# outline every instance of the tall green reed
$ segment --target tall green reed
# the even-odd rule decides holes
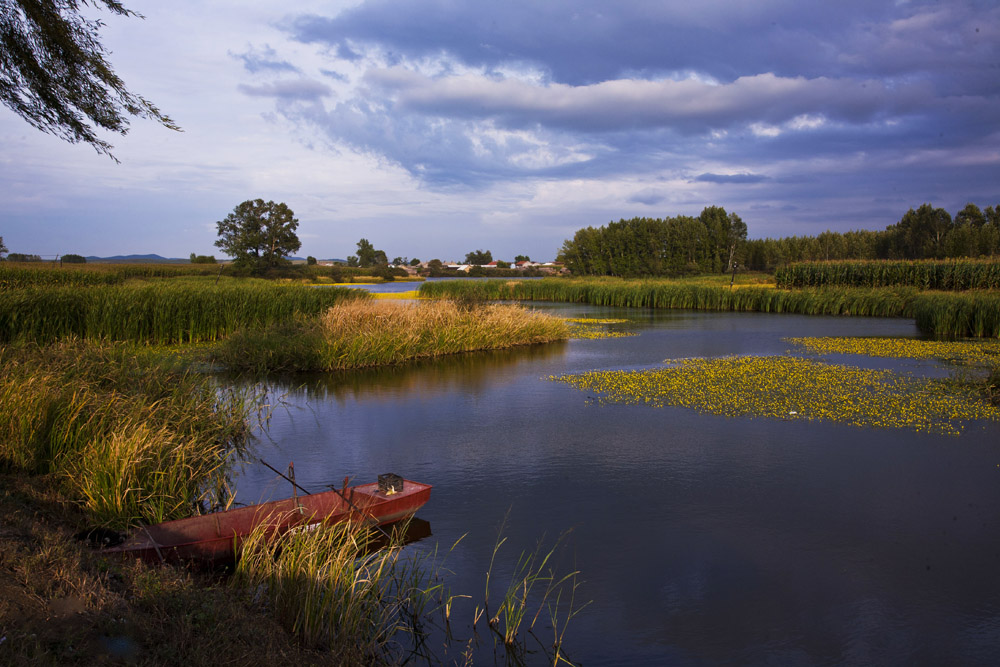
[[[116,529],[190,515],[203,502],[217,500],[212,494],[225,486],[230,463],[244,455],[250,433],[250,417],[257,401],[252,388],[240,390],[218,386],[210,376],[168,370],[144,360],[127,345],[68,340],[43,347],[25,345],[0,347],[0,433],[0,467],[29,474],[54,474],[88,513],[92,523]]]
[[[347,522],[334,525],[317,524],[309,530],[292,531],[276,537],[271,526],[260,526],[243,544],[233,582],[238,587],[257,592],[272,607],[279,622],[309,646],[331,650],[346,664],[368,664],[394,661],[401,656],[399,636],[416,632],[414,607],[423,610],[433,591],[422,587],[430,579],[420,558],[403,558],[399,538],[378,549],[373,546],[376,535],[371,528],[361,522]]]

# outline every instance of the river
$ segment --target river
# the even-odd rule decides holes
[[[637,310],[540,303],[532,306],[566,317],[625,317],[639,336],[567,342],[494,353],[473,354],[379,371],[275,380],[272,397],[280,398],[258,452],[274,466],[294,461],[298,480],[306,488],[393,472],[435,485],[430,502],[417,515],[429,522],[434,535],[406,548],[420,552],[447,550],[464,535],[446,561],[451,592],[472,595],[453,610],[453,630],[461,639],[471,636],[473,609],[480,603],[499,524],[507,517],[506,542],[492,574],[495,582],[508,576],[520,552],[570,529],[559,566],[581,571],[578,601],[593,600],[569,625],[564,645],[570,659],[588,665],[644,665],[997,664],[1000,651],[1000,424],[971,424],[960,437],[826,423],[710,416],[686,409],[607,404],[550,377],[589,370],[652,367],[669,358],[786,354],[790,336],[919,336],[910,320]],[[248,467],[238,481],[240,501],[288,495],[287,485],[263,467]],[[857,363],[933,373],[934,363],[856,359]],[[477,665],[493,662],[493,643],[480,620]],[[438,660],[458,661],[461,644],[449,650],[435,649]],[[543,665],[543,653],[532,652],[525,662]]]

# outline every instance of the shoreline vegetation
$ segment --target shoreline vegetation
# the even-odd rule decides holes
[[[527,281],[492,280],[471,282],[450,281],[423,284],[419,295],[428,298],[474,298],[484,300],[556,301],[631,308],[651,308],[873,317],[896,317],[913,318],[922,334],[935,337],[1000,337],[1000,290],[936,291],[921,291],[914,287],[865,288],[840,286],[816,288],[780,289],[772,285],[744,284],[729,288],[729,277],[719,276],[715,282],[659,279],[579,278],[549,278]]]
[[[288,576],[291,594],[269,599],[249,593],[239,582],[271,583],[281,568],[245,571],[234,581],[176,568],[107,559],[96,552],[103,530],[118,531],[143,523],[208,511],[231,501],[228,473],[248,457],[250,436],[261,421],[262,396],[254,386],[240,391],[210,372],[216,363],[242,371],[331,370],[400,363],[412,358],[589,336],[590,328],[624,336],[629,323],[602,319],[568,322],[514,305],[486,304],[496,300],[548,300],[621,306],[852,315],[914,318],[927,335],[997,337],[1000,332],[1000,292],[986,290],[930,292],[915,286],[778,289],[772,276],[760,274],[720,275],[674,280],[568,279],[463,281],[423,283],[416,304],[375,299],[367,292],[323,284],[330,277],[258,279],[228,276],[213,265],[61,268],[0,264],[0,427],[6,435],[0,446],[0,657],[13,664],[90,664],[96,661],[209,664],[219,655],[250,662],[311,664],[330,660],[330,637],[303,641],[295,590],[310,567],[330,569],[321,559]],[[502,646],[515,645],[524,608],[504,607],[516,598],[508,595],[500,611],[475,610]],[[390,603],[450,617],[455,598],[406,597]],[[391,550],[384,561],[365,561],[411,592],[418,588],[413,570],[396,570]],[[525,581],[566,581],[575,594],[576,578],[539,570],[525,573]],[[368,652],[380,652],[385,635],[382,631],[370,642]],[[815,352],[837,352],[843,348],[827,343]],[[389,659],[383,654],[363,656],[367,662]],[[373,609],[359,606],[362,620]],[[559,617],[572,618],[572,604]],[[319,547],[306,544],[303,555]]]

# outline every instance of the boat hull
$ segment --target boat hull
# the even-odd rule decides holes
[[[431,485],[403,479],[403,489],[390,495],[379,491],[377,483],[354,486],[342,491],[334,490],[161,523],[140,528],[122,544],[104,549],[103,553],[135,556],[150,562],[169,562],[194,561],[209,564],[219,564],[235,560],[244,539],[255,529],[264,525],[270,537],[282,534],[292,529],[320,523],[332,524],[350,520],[365,521],[379,525],[390,524],[410,517],[429,500]]]

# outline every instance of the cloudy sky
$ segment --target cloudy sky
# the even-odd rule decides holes
[[[134,91],[152,100],[184,129],[179,133],[137,118],[127,137],[111,136],[120,165],[84,145],[70,145],[32,128],[0,106],[0,233],[11,251],[41,254],[217,254],[215,224],[244,199],[285,201],[300,219],[301,256],[346,257],[362,236],[392,256],[456,259],[480,247],[508,260],[518,253],[549,260],[577,229],[635,216],[696,215],[709,204],[740,214],[753,238],[816,234],[825,230],[882,229],[925,201],[955,213],[966,203],[1000,205],[1000,3],[994,0],[460,0],[249,1],[125,0],[145,20],[110,17],[102,34],[117,72]]]

